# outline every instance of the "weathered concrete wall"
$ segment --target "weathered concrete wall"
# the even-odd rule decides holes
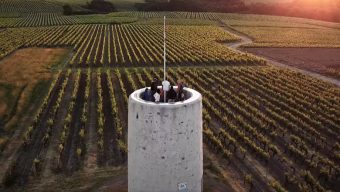
[[[173,104],[146,102],[140,99],[139,96],[144,89],[137,91],[130,95],[129,101],[128,124],[128,182],[129,192],[170,192],[183,191],[198,192],[202,191],[203,163],[202,134],[202,98],[200,93],[190,89],[185,89],[193,95],[187,100]]]

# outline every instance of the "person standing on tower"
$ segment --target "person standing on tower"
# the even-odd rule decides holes
[[[155,102],[158,103],[160,102],[160,96],[161,90],[160,89],[156,89],[156,93],[153,95],[154,99]]]
[[[161,99],[163,102],[167,102],[168,101],[167,94],[167,93],[170,89],[170,82],[166,80],[165,79],[162,83],[162,90]]]
[[[175,102],[176,100],[177,94],[173,87],[174,86],[170,86],[170,90],[168,92],[168,97],[167,95],[168,101],[169,102]]]
[[[175,100],[180,101],[184,101],[185,99],[184,90],[183,92],[184,87],[184,83],[182,81],[178,80],[177,83],[177,91],[176,89],[177,95],[177,99]]]
[[[157,78],[154,78],[151,84],[151,91],[153,96],[157,91],[158,87],[158,82],[159,82]]]

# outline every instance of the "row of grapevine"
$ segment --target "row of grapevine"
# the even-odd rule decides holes
[[[5,14],[3,13],[8,13],[8,15],[12,17],[16,16],[16,17],[20,16],[24,16],[31,13],[57,13],[62,14],[63,10],[62,6],[46,1],[32,0],[24,0],[26,1],[18,0],[4,0],[0,1],[0,13]]]
[[[51,88],[48,92],[42,104],[42,105],[32,123],[32,127],[31,125],[24,134],[23,145],[11,167],[7,171],[7,175],[5,179],[5,183],[17,183],[26,182],[30,174],[38,175],[42,171],[41,168],[44,162],[44,158],[43,158],[46,154],[48,146],[51,141],[50,139],[53,132],[54,132],[53,127],[55,122],[55,118],[60,108],[61,101],[64,97],[64,94],[69,81],[68,80],[71,72],[70,70],[66,72],[59,73],[58,78],[52,82]]]
[[[19,20],[13,27],[26,27],[45,26],[64,25],[68,25],[76,23],[75,19],[72,17],[63,16],[57,13],[36,13],[34,14],[30,14],[25,17],[24,18]]]
[[[75,120],[74,112],[76,108],[79,89],[80,82],[81,72],[82,71],[78,70],[75,77],[74,82],[75,82],[71,96],[71,100],[68,104],[67,113],[63,123],[63,125],[59,140],[59,143],[57,151],[57,157],[54,159],[57,159],[56,169],[59,170],[66,167],[68,162],[69,155],[70,143],[74,137],[72,133],[75,128],[73,125],[73,123]]]
[[[35,128],[38,124],[40,119],[43,114],[44,111],[48,104],[48,100],[51,96],[52,92],[55,88],[57,81],[61,81],[61,72],[58,72],[57,77],[58,78],[55,78],[51,84],[51,85],[46,97],[44,99],[42,103],[42,104],[38,110],[33,122],[33,125],[28,128],[24,135],[24,145],[29,145],[29,144],[31,141],[32,134]]]
[[[327,117],[328,112],[331,112],[333,108],[339,108],[338,90],[331,87],[324,89],[324,92],[317,95],[324,104],[324,111],[314,114],[313,111],[302,110],[303,116],[296,115],[304,120],[299,122],[295,121],[286,125],[279,119],[296,118],[281,110],[275,110],[278,100],[274,99],[279,95],[270,92],[271,96],[265,92],[261,92],[262,88],[258,87],[255,89],[250,88],[255,84],[261,83],[261,80],[252,79],[252,83],[240,84],[242,79],[249,76],[248,73],[260,74],[269,81],[262,86],[268,91],[275,88],[270,86],[270,82],[271,76],[264,74],[281,73],[280,82],[276,82],[276,86],[283,85],[288,87],[292,84],[297,83],[301,86],[300,94],[307,90],[304,94],[311,97],[314,96],[310,92],[314,92],[317,88],[309,85],[303,75],[301,78],[292,72],[285,70],[281,71],[269,67],[267,68],[253,69],[243,68],[223,68],[216,70],[199,69],[195,70],[190,69],[172,70],[169,71],[169,80],[174,83],[177,78],[184,79],[188,84],[201,92],[205,99],[203,100],[204,108],[209,111],[212,117],[207,116],[204,112],[205,119],[210,119],[217,120],[226,125],[219,131],[215,133],[216,128],[208,129],[204,132],[205,137],[205,142],[215,150],[222,152],[226,149],[232,153],[238,153],[242,154],[247,153],[254,154],[254,158],[261,161],[266,160],[267,164],[279,166],[283,169],[287,169],[287,172],[281,172],[289,175],[288,177],[293,178],[294,172],[288,170],[304,170],[300,167],[307,165],[306,169],[310,171],[312,178],[322,178],[320,183],[323,189],[333,187],[339,174],[339,167],[336,165],[337,157],[332,155],[331,149],[336,149],[337,143],[332,137],[338,137],[337,133],[333,132],[334,135],[327,135],[327,130],[322,131],[317,135],[310,135],[306,138],[305,129],[319,129],[323,127],[322,124],[329,125],[333,125],[333,127],[328,127],[328,130],[338,130],[337,126],[340,125],[335,120],[320,118],[320,116]],[[143,75],[139,76],[136,68],[133,72],[125,71],[127,78],[128,86],[134,87],[133,83],[130,79],[136,79],[138,85],[144,85],[143,81],[139,80],[141,76],[145,77],[149,83],[153,76],[160,77],[156,72],[151,74],[145,69],[143,69]],[[304,177],[298,177],[293,181],[285,179],[290,184],[288,188],[302,191],[310,186]],[[312,107],[314,101],[305,96],[305,107]],[[286,99],[281,98],[282,102],[288,101],[301,102],[301,98],[292,98],[286,97]],[[301,122],[307,123],[311,121],[318,121],[318,123],[310,124],[301,128]],[[276,189],[280,189],[280,185],[267,181],[269,185]],[[322,137],[328,138],[328,143],[326,147],[322,143]],[[298,91],[296,90],[284,89],[282,86],[283,91],[288,93]],[[266,106],[263,110],[259,104],[266,102]],[[295,108],[287,108],[289,112],[294,112]],[[310,83],[321,85],[320,81],[316,82],[315,81]],[[129,76],[134,73],[135,78]],[[299,84],[295,79],[300,79]],[[254,93],[250,96],[250,90]],[[304,119],[308,116],[310,120]],[[228,160],[231,157],[226,155]],[[316,115],[312,119],[311,115]],[[209,123],[205,123],[207,128]],[[304,139],[308,143],[303,143]],[[283,182],[278,177],[278,181]],[[274,174],[278,174],[277,173],[269,171]],[[290,134],[290,138],[286,137]],[[224,149],[220,147],[224,145]]]
[[[267,188],[279,191],[323,191],[327,189],[335,190],[340,171],[338,163],[340,149],[338,140],[339,134],[339,123],[336,117],[340,107],[339,89],[317,80],[312,81],[307,77],[297,73],[269,66],[261,67],[239,67],[197,68],[193,67],[169,68],[168,73],[168,79],[173,84],[179,79],[184,80],[186,84],[202,93],[203,97],[203,134],[204,142],[211,152],[219,155],[231,169],[243,170],[240,174],[248,178],[250,173],[254,178],[255,189],[259,183]],[[97,158],[99,166],[118,165],[126,160],[126,137],[127,129],[126,114],[120,114],[128,112],[121,106],[127,106],[128,96],[132,91],[149,85],[155,76],[161,79],[162,69],[154,68],[131,68],[93,71],[89,69],[76,72],[62,72],[53,90],[59,90],[58,94],[52,91],[54,96],[46,101],[52,110],[51,114],[37,117],[36,122],[45,121],[40,127],[48,128],[50,123],[53,130],[58,119],[48,122],[52,118],[60,99],[70,73],[74,74],[75,78],[73,93],[69,101],[59,107],[67,109],[68,113],[63,116],[63,123],[71,122],[71,126],[61,127],[59,138],[66,134],[70,137],[71,144],[62,145],[64,152],[69,151],[66,159],[73,159],[72,155],[81,157],[76,161],[80,168],[87,151],[86,145],[91,141],[84,137],[87,133],[84,127],[92,127],[96,130],[97,140],[94,145],[98,145]],[[89,106],[94,103],[97,108],[94,125],[87,120]],[[31,163],[40,154],[40,160],[44,157],[45,152],[36,152],[33,157],[21,156],[20,162],[28,159]],[[63,160],[62,170],[76,171],[70,168],[70,161]],[[97,89],[96,96],[89,94],[89,87],[96,84]],[[33,143],[41,143],[36,141],[35,130],[32,139]],[[41,140],[47,132],[43,131],[40,136]],[[271,74],[276,74],[274,79]],[[79,127],[75,122],[80,122]],[[89,78],[94,75],[94,79]],[[318,105],[313,104],[317,101]]]
[[[115,124],[115,132],[118,148],[119,152],[123,159],[126,159],[127,155],[127,145],[124,138],[123,132],[122,121],[119,117],[118,112],[119,114],[117,103],[115,96],[116,93],[115,92],[113,87],[111,74],[110,71],[106,71],[107,82],[107,86],[109,90],[110,99],[111,105],[111,111],[113,120]]]
[[[8,49],[5,45],[4,52],[0,56],[4,56],[20,47],[32,47],[36,46],[47,47],[71,46],[75,52],[70,62],[71,67],[104,66],[159,66],[162,62],[162,47],[163,43],[162,32],[162,27],[158,25],[151,26],[145,25],[74,25],[70,26],[58,26],[34,28],[22,28],[1,31],[5,36],[0,36],[0,42],[9,43]],[[237,38],[217,27],[208,26],[203,28],[195,26],[168,26],[168,58],[170,65],[253,65],[264,64],[263,60],[253,56],[236,52],[219,43],[238,40]],[[29,29],[31,36],[20,33]],[[9,34],[17,38],[8,39],[6,35]],[[13,46],[13,41],[17,41],[17,46]],[[13,30],[18,32],[13,34]]]
[[[103,139],[104,131],[104,122],[105,120],[103,112],[103,102],[102,91],[101,75],[99,71],[96,75],[97,85],[97,95],[98,99],[97,104],[97,111],[98,117],[97,124],[98,144],[98,148],[101,154],[104,150],[104,137]]]
[[[176,19],[189,19],[208,20],[217,20],[226,19],[228,16],[228,14],[217,13],[207,12],[144,12],[137,11],[133,12],[123,12],[111,13],[112,16],[125,17],[148,18],[146,19],[155,18],[163,18],[165,14],[166,18]]]
[[[266,133],[268,138],[270,138],[273,134],[275,137],[275,141],[279,139],[283,142],[288,142],[283,135],[283,138],[280,138],[280,135],[275,135],[278,133],[275,133],[276,131],[281,132],[279,131],[281,129],[285,129],[285,127],[294,126],[294,129],[293,127],[289,130],[283,130],[282,133],[287,133],[287,131],[292,132],[297,135],[302,137],[302,138],[310,143],[310,145],[300,144],[299,148],[303,147],[304,151],[297,153],[301,156],[297,159],[297,158],[293,156],[290,156],[289,154],[293,153],[298,150],[300,150],[299,149],[288,143],[286,145],[282,146],[278,145],[280,147],[278,148],[283,148],[282,150],[286,152],[289,151],[288,154],[294,161],[298,164],[305,165],[309,165],[309,169],[313,170],[314,175],[315,177],[319,177],[325,171],[324,168],[327,167],[327,181],[331,180],[336,178],[339,173],[339,168],[336,164],[336,157],[333,157],[329,155],[333,152],[329,151],[336,140],[331,139],[331,137],[338,137],[338,135],[334,132],[333,131],[334,136],[328,135],[327,134],[327,130],[329,131],[333,129],[332,128],[333,127],[328,127],[323,131],[318,134],[308,136],[307,138],[305,134],[308,134],[313,133],[313,129],[309,132],[304,131],[307,129],[311,129],[315,128],[318,129],[322,128],[322,123],[320,122],[316,123],[313,125],[304,126],[304,129],[300,129],[299,127],[303,125],[302,122],[305,123],[311,120],[310,115],[307,110],[305,111],[308,115],[309,119],[304,119],[304,121],[294,121],[292,122],[297,123],[298,127],[291,123],[291,120],[287,125],[282,127],[279,125],[283,123],[284,122],[280,121],[276,121],[283,118],[295,119],[295,117],[290,115],[289,114],[289,113],[282,112],[282,108],[281,110],[270,111],[270,113],[266,113],[262,110],[268,110],[268,112],[269,112],[270,108],[275,108],[276,106],[274,105],[266,106],[266,108],[261,110],[263,112],[261,112],[254,108],[252,110],[251,106],[248,106],[244,105],[248,103],[243,103],[241,103],[245,101],[240,100],[239,101],[237,97],[235,97],[236,93],[240,92],[240,89],[235,87],[235,92],[226,94],[227,93],[226,91],[222,89],[224,93],[219,96],[218,95],[220,90],[219,89],[216,93],[216,89],[214,97],[209,97],[209,100],[217,103],[218,104],[214,107],[219,106],[224,106],[222,111],[229,118],[225,119],[228,121],[222,121],[227,125],[234,121],[233,119],[238,119],[238,125],[246,129],[247,125],[243,123],[246,122],[248,118],[249,119],[254,119],[249,122],[253,121],[254,125],[257,129],[252,131],[260,131],[262,132],[260,128],[264,127],[266,129],[265,124],[257,124],[256,122],[260,120],[261,119],[266,118],[265,115],[269,118],[273,118],[272,120],[268,119],[266,120],[267,122],[273,124],[270,126],[274,126],[272,129],[275,130],[275,132],[269,130],[268,131],[264,130],[263,129],[263,133]],[[211,73],[211,71],[205,78],[203,75],[203,79],[204,79],[209,83],[207,84],[212,84],[217,83],[215,77],[223,78],[218,81],[218,84],[223,83],[221,84],[222,88],[227,86],[231,88],[234,87],[231,85],[236,83],[234,82],[239,82],[235,79],[241,79],[246,76],[247,72],[250,71],[254,73],[254,70],[249,70],[235,69],[231,70],[229,69],[227,70],[236,73],[234,72],[242,71],[236,76],[232,74],[226,74],[225,73],[225,70],[219,70],[216,74],[215,72]],[[257,82],[260,80],[258,79],[251,79],[253,80],[246,83],[248,84],[244,84],[239,87],[241,87],[246,90],[250,91],[249,87],[257,84],[253,82]],[[256,137],[252,137],[252,140],[261,145],[264,145],[262,144],[264,143],[259,140],[262,136],[252,134]],[[251,97],[250,99],[248,94],[250,93],[246,92],[242,95],[241,93],[242,99],[247,99],[249,105],[252,101]],[[327,146],[322,145],[323,142],[322,139],[324,137],[328,138],[328,141],[333,144],[330,144]],[[226,98],[230,98],[232,102],[229,103],[230,107],[224,105],[226,104],[223,103],[219,103],[219,101],[223,101],[226,102]],[[332,110],[333,106],[337,108],[340,105],[333,103],[329,105],[328,106],[328,111]],[[243,112],[246,118],[246,119],[233,115],[234,114],[242,114]],[[200,81],[201,85],[194,84],[194,82],[191,82],[194,87],[199,86],[199,87],[204,85],[204,82]],[[258,98],[253,96],[253,100],[255,99],[255,101],[259,101],[263,100],[263,96]],[[325,112],[321,112],[315,113],[322,116],[328,116]],[[225,76],[230,77],[231,77],[231,81],[225,82]],[[268,93],[270,85],[270,84],[266,84],[265,89]],[[254,93],[257,93],[255,92],[262,89],[258,88],[251,91]],[[209,82],[209,81],[208,77],[213,79],[215,78],[215,81]],[[260,103],[253,102],[256,107]],[[275,149],[277,148],[273,148],[271,151],[274,149],[277,151],[275,154],[281,153]],[[295,90],[288,90],[285,89],[286,92],[290,92]],[[339,125],[335,122],[333,122],[335,127]],[[237,100],[238,105],[234,105],[233,102],[236,102]],[[252,112],[251,114],[247,115],[247,111]],[[278,130],[274,128],[275,127],[281,127],[280,129]],[[228,132],[230,132],[230,128],[231,126],[229,124],[228,128],[229,126]],[[270,97],[274,97],[275,99],[274,92]],[[232,111],[235,113],[228,113],[228,111]],[[334,127],[333,130],[337,130],[339,129]],[[299,101],[299,98],[295,98],[295,100]],[[311,104],[311,103],[306,102],[306,104],[312,105]],[[222,115],[217,113],[217,117]],[[216,109],[212,108],[210,109],[213,111]],[[216,101],[212,100],[217,97]],[[190,78],[194,78],[192,77],[187,77],[186,79]],[[237,109],[237,107],[241,107],[241,109]],[[276,142],[270,141],[270,143],[274,143]],[[288,99],[292,100],[292,98],[285,98]],[[261,118],[257,120],[256,116],[257,117]],[[262,94],[267,94],[264,92],[262,92]],[[259,72],[256,69],[255,72]],[[204,92],[204,89],[200,91]],[[285,101],[284,100],[283,97],[281,100]],[[197,77],[195,80],[198,81]],[[268,102],[266,101],[261,101],[264,102]],[[222,75],[223,73],[226,75]],[[261,104],[259,107],[261,108]],[[305,110],[301,110],[299,111],[303,111]],[[309,138],[313,138],[312,140]],[[271,116],[274,115],[275,113],[275,116]],[[288,114],[288,117],[284,117],[287,116]],[[239,140],[240,138],[236,139]],[[273,154],[275,153],[270,152]],[[255,114],[258,113],[258,115]],[[263,79],[263,74],[262,77]],[[209,95],[211,94],[206,94]],[[242,109],[247,109],[245,110]],[[292,110],[294,109],[289,109]],[[306,113],[305,116],[306,118]]]

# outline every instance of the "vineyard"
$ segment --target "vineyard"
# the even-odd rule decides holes
[[[162,27],[158,25],[72,25],[72,26],[29,28],[13,28],[0,31],[1,36],[0,39],[4,46],[0,53],[2,57],[21,47],[67,47],[71,46],[75,52],[69,63],[71,67],[86,67],[93,66],[97,67],[110,66],[159,66],[162,62]],[[170,64],[175,66],[207,64],[216,65],[262,65],[265,61],[250,55],[233,51],[222,45],[221,42],[232,42],[239,39],[217,27],[209,26],[203,28],[196,26],[168,26],[168,57]]]
[[[70,181],[79,174],[85,174],[89,180],[103,179],[109,171],[126,176],[127,152],[128,97],[135,90],[149,86],[154,77],[162,79],[163,71],[163,16],[167,15],[167,51],[168,79],[173,85],[179,80],[185,81],[185,85],[200,92],[203,98],[204,183],[206,192],[219,187],[225,191],[223,183],[232,191],[295,191],[300,192],[313,191],[317,192],[336,191],[340,188],[340,88],[311,76],[280,67],[273,66],[261,57],[230,48],[234,44],[241,43],[243,35],[252,39],[253,43],[244,46],[243,51],[248,47],[330,47],[335,53],[340,45],[339,24],[305,19],[272,16],[201,12],[115,12],[107,14],[63,15],[63,3],[51,1],[29,0],[0,0],[0,74],[4,74],[0,86],[3,106],[13,109],[5,118],[0,117],[0,191],[47,191],[66,191],[70,189],[59,183],[60,179],[72,187],[81,184],[79,191],[86,191],[86,181]],[[28,111],[16,115],[16,106],[26,106]],[[16,116],[14,125],[8,126],[5,121]],[[1,92],[16,92],[15,96],[11,97]],[[93,184],[91,190],[106,181]],[[53,51],[55,58],[49,57]],[[37,184],[43,188],[33,188]],[[23,95],[20,101],[20,89]]]
[[[56,4],[45,1],[33,0],[26,0],[22,1],[18,0],[1,0],[0,3],[0,13],[1,17],[16,17],[23,16],[30,13],[62,13],[63,10],[61,6]]]
[[[137,19],[132,17],[113,17],[109,15],[88,15],[66,16],[62,15],[58,13],[33,13],[27,15],[24,17],[16,18],[18,17],[10,18],[6,17],[0,18],[1,24],[0,22],[0,27],[30,27],[53,26],[70,25],[83,24],[124,24],[133,23],[137,21]]]
[[[340,159],[339,134],[340,90],[317,80],[289,71],[268,66],[268,67],[172,68],[168,71],[170,81],[175,83],[178,78],[184,80],[188,86],[200,91],[203,95],[204,117],[204,142],[211,150],[221,155],[231,168],[236,170],[242,175],[252,174],[254,180],[269,189],[285,188],[289,191],[324,191],[337,188],[340,168],[338,163]],[[43,175],[49,168],[55,173],[71,173],[86,167],[88,156],[96,156],[98,167],[110,165],[120,165],[126,162],[127,104],[128,95],[134,90],[149,85],[154,76],[161,77],[162,71],[156,68],[133,68],[129,69],[95,70],[84,69],[60,71],[56,76],[49,91],[32,123],[24,134],[24,141],[16,160],[8,169],[5,184],[25,184],[30,175]],[[95,145],[95,151],[88,151],[89,145]],[[266,167],[265,174],[258,170]],[[270,175],[271,179],[263,177],[263,174]],[[96,138],[91,143],[91,137]]]

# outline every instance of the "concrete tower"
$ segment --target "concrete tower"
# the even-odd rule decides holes
[[[144,89],[137,90],[129,96],[128,118],[128,188],[129,192],[184,192],[188,191],[193,192],[202,192],[203,162],[202,135],[202,99],[201,94],[194,90],[185,87],[184,91],[186,94],[187,98],[184,102],[168,103],[160,103],[148,102],[141,99],[141,95]]]

